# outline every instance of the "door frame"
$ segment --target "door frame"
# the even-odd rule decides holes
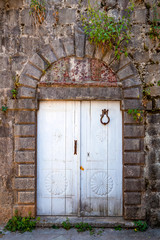
[[[79,122],[79,129],[77,133],[79,136],[78,141],[79,139],[78,149],[77,149],[79,154],[78,154],[77,158],[78,162],[77,161],[78,167],[78,171],[77,173],[79,177],[77,177],[77,184],[78,188],[77,195],[77,215],[66,215],[52,215],[52,214],[49,216],[72,216],[83,217],[80,215],[81,209],[82,211],[81,206],[82,202],[81,201],[81,175],[80,166],[83,165],[81,161],[81,149],[80,145],[81,139],[81,126],[80,122],[81,120],[81,116],[80,114]],[[119,104],[117,105],[119,110],[121,112],[121,116],[120,121],[122,125],[122,112],[120,108],[120,102],[120,101],[106,101],[99,100],[101,101],[95,100],[90,100],[86,101],[82,100],[81,101],[77,100],[73,101],[67,100],[59,101],[55,100],[53,101],[49,101],[50,103],[55,101],[56,103],[59,102],[64,102],[62,103],[68,102],[75,103],[74,106],[79,106],[77,113],[79,112],[78,116],[79,115],[81,111],[82,110],[80,110],[83,104],[81,105],[82,102],[88,102],[92,103],[96,102],[103,102],[106,106],[106,103],[118,102]],[[123,200],[123,188],[122,190],[123,182],[121,177],[122,184],[121,187],[121,196],[120,194],[121,200],[121,210],[122,212]],[[122,167],[123,169],[122,156],[122,147],[121,150],[121,175],[123,174]],[[45,104],[44,106],[46,106],[47,101],[39,101],[42,102],[40,103],[45,102]],[[114,217],[114,215],[106,216],[104,217]],[[110,202],[106,204],[109,206],[112,203]],[[122,146],[122,138],[121,140],[121,148]],[[38,183],[38,177],[36,183],[37,185]],[[123,215],[118,215],[118,217],[121,217]],[[42,111],[40,116],[42,116],[43,109]],[[112,109],[112,105],[111,104],[110,109]],[[37,154],[39,151],[37,147],[37,149]],[[97,214],[97,217],[101,217],[103,216],[98,216]],[[115,168],[116,171],[119,169]],[[37,142],[38,144],[38,140],[37,138]],[[36,187],[36,191],[38,190]],[[105,106],[102,107],[105,108]],[[37,126],[38,128],[38,123]],[[41,160],[40,162],[42,163]],[[43,103],[42,106],[43,107]],[[109,211],[109,209],[107,210]],[[107,213],[109,214],[109,212]],[[45,214],[44,216],[46,216]],[[76,103],[77,102],[79,103]],[[112,113],[113,115],[113,112]],[[122,129],[121,130],[122,132]],[[108,196],[107,197],[108,199]]]
[[[38,105],[37,112],[39,108],[39,103],[42,101],[58,101],[56,100],[63,101],[115,101],[119,101],[120,103],[120,110],[122,113],[122,218],[124,214],[124,136],[123,131],[124,133],[124,112],[122,108],[122,89],[118,87],[110,87],[106,88],[100,87],[78,87],[80,88],[72,87],[45,87],[40,85],[42,84],[39,84],[38,89]],[[36,197],[35,203],[35,207],[36,215],[37,217],[37,129],[36,132],[36,167],[35,174],[36,180],[35,185],[36,183],[35,199]],[[36,127],[37,125],[37,117],[36,119]],[[79,96],[78,92],[79,93],[80,91],[81,95]]]

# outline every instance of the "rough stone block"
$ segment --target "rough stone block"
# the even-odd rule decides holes
[[[79,57],[84,57],[85,45],[85,35],[84,33],[81,29],[76,27],[75,30],[75,46],[76,56]]]
[[[160,86],[154,86],[150,88],[150,90],[151,96],[155,97],[159,97],[160,95]]]
[[[34,190],[35,188],[35,178],[15,178],[14,181],[14,189],[21,190]]]
[[[19,17],[19,13],[18,10],[12,9],[14,10],[9,9],[11,10],[7,11],[7,17],[4,21],[9,25],[7,26],[9,27],[5,28],[5,33],[7,34],[9,33],[15,35],[13,36],[18,35],[20,34],[20,30],[18,22]],[[11,46],[10,44],[10,47],[15,47],[17,48],[16,40],[15,42],[13,38],[12,40],[13,42],[11,43],[10,41]],[[7,3],[6,6],[7,8]]]
[[[160,163],[155,163],[157,164],[153,164],[149,166],[149,179],[152,180],[160,180]]]
[[[137,74],[137,71],[134,65],[132,64],[130,64],[126,66],[118,71],[117,75],[121,81],[122,80],[127,78],[131,78],[130,77]]]
[[[59,24],[73,24],[76,20],[76,9],[64,8],[63,8],[59,10]]]
[[[124,110],[133,109],[141,109],[141,111],[144,107],[143,108],[141,100],[131,99],[126,99],[122,101],[122,106]]]
[[[108,65],[114,60],[115,56],[114,51],[112,50],[108,50],[104,56],[103,59],[104,62]]]
[[[142,180],[140,179],[125,179],[124,184],[124,191],[129,192],[141,192],[143,188]]]
[[[18,166],[18,176],[22,177],[26,177],[24,176],[29,177],[34,177],[35,175],[35,165],[33,164],[21,164],[19,165]]]
[[[45,30],[44,28],[40,26],[38,30],[36,25],[35,27],[35,25],[36,17],[31,16],[30,11],[31,11],[31,7],[30,9],[29,5],[27,9],[26,7],[21,10],[23,10],[21,16],[20,20],[21,22],[21,26],[22,36],[26,36],[26,37],[28,36],[30,38],[35,37],[35,38],[37,37],[37,33],[42,36],[42,34],[45,34]],[[36,52],[36,48],[34,44],[35,44],[34,42],[33,46],[35,50],[32,52]],[[40,42],[36,45],[40,45],[41,44]],[[31,43],[33,41],[31,40],[30,40]],[[33,40],[35,40],[35,41],[39,38]],[[26,45],[27,47],[27,42]],[[30,47],[32,46],[31,44]],[[29,39],[27,40],[29,41]]]
[[[18,124],[27,124],[25,123],[29,124],[27,123],[34,124],[36,121],[36,112],[34,111],[18,111],[17,113],[16,111],[15,118],[15,123]]]
[[[17,54],[12,56],[11,58],[10,56],[9,62],[10,60],[10,64],[12,71],[17,72],[17,71],[21,72],[23,68],[24,62],[25,64],[28,60],[27,56],[22,56],[22,55],[17,53]]]
[[[85,49],[85,55],[90,58],[92,58],[94,54],[95,50],[95,45],[90,43],[89,40],[86,40]]]
[[[144,24],[146,23],[146,19],[147,15],[146,17],[147,13],[147,9],[145,8],[135,8],[133,14],[132,15],[132,19],[135,23]]]
[[[97,59],[101,60],[103,58],[104,54],[104,53],[101,47],[96,47],[94,57]]]
[[[88,100],[88,98],[92,99],[93,100],[121,100],[122,96],[121,88],[110,87],[97,87],[99,88],[93,87],[80,87],[82,88],[68,87],[64,88],[58,87],[50,88],[46,88],[42,87],[44,88],[40,88],[39,97],[38,95],[39,100],[59,99],[60,100],[64,99],[73,100]]]
[[[22,75],[26,75],[34,79],[39,80],[42,75],[43,72],[34,66],[28,63],[25,67],[22,72]]]
[[[7,71],[1,71],[0,74],[0,86],[1,90],[3,88],[9,88],[13,87],[14,83],[14,82],[12,78],[13,76],[11,72]]]
[[[159,111],[160,107],[160,99],[155,99],[155,109],[158,109]]]
[[[142,166],[145,162],[145,157],[144,152],[125,152],[124,155],[124,164],[142,164]]]
[[[26,25],[28,28],[30,25],[30,28],[33,23],[32,20],[34,19],[30,16],[29,11],[30,11],[29,8],[25,8],[27,9],[23,9],[21,12],[20,17],[20,23],[25,29]]]
[[[24,34],[26,35],[21,35],[20,40],[19,38],[19,43],[18,47],[19,49],[18,51],[24,54],[24,55],[32,57],[35,52],[37,52],[37,50],[43,48],[42,43],[43,42],[39,41],[39,38],[33,36],[29,36],[29,34]],[[32,34],[36,35],[36,31],[34,31],[34,33]],[[35,30],[35,28],[33,29]],[[17,46],[16,47],[17,49]]]
[[[136,86],[140,86],[142,84],[138,76],[134,76],[130,78],[122,81],[122,87],[124,88],[128,88]]]
[[[120,60],[115,59],[110,65],[111,69],[115,72],[117,72],[118,71],[126,65],[127,65],[131,62],[128,56],[127,58],[123,53],[123,55],[121,55]]]
[[[146,121],[147,119],[147,124],[158,124],[159,126],[160,120],[160,114],[158,113],[154,114],[147,114]]]
[[[145,209],[144,209],[141,207],[128,207],[130,206],[124,208],[124,218],[127,219],[132,219],[136,220],[134,219],[140,220],[140,219],[142,220],[146,218],[146,213]]]
[[[13,147],[13,139],[10,137],[1,137],[0,140],[0,151],[1,167],[1,175],[3,171],[3,170],[7,170],[8,171],[12,165]],[[2,166],[3,160],[4,162],[4,166]],[[7,172],[3,173],[6,174],[6,173]],[[9,168],[7,167],[10,166]]]
[[[7,102],[8,109],[15,109],[13,110],[18,109],[22,109],[20,110],[27,109],[25,110],[30,109],[32,110],[33,109],[37,109],[37,101],[32,99],[19,99],[17,100],[11,99],[7,101]]]
[[[152,139],[151,139],[150,143],[150,147],[152,147],[156,149],[158,149],[160,145],[160,136]]]
[[[147,155],[147,161],[149,165],[155,164],[155,163],[160,161],[160,152],[159,154],[159,158],[158,160],[157,154],[158,153],[154,151],[156,150],[150,150],[148,154]]]
[[[138,124],[142,124],[144,120],[144,115],[143,114],[141,115],[143,118],[142,122],[136,122],[133,117],[133,116],[129,114],[126,112],[124,112],[124,123],[131,124],[136,124],[134,123]]]
[[[160,67],[159,63],[154,63],[156,64],[152,63],[154,64],[147,65],[146,70],[149,72],[147,73],[151,73],[151,74],[156,76],[158,72],[159,75],[160,71]]]
[[[124,139],[124,150],[131,151],[139,151],[141,147],[140,140],[141,139]]]
[[[36,88],[37,84],[37,80],[31,78],[25,75],[21,75],[19,79],[19,83],[23,86],[26,86]]]
[[[9,193],[8,188],[4,193],[2,189],[1,188],[0,199],[0,209],[1,207],[1,206],[6,207],[10,205],[11,206],[14,200],[14,197],[12,192],[10,191]]]
[[[141,193],[133,192],[128,192],[124,193],[124,203],[127,205],[140,205],[141,203]]]
[[[140,93],[139,88],[127,88],[129,89],[124,89],[124,98],[129,98],[132,99],[130,98],[135,99],[140,98]]]
[[[18,98],[33,98],[33,100],[36,96],[36,89],[23,87],[20,87],[18,91]]]
[[[16,205],[14,206],[13,207],[13,214],[14,216],[16,210],[17,211],[19,212],[17,213],[23,217],[29,217],[27,216],[35,217],[35,205],[18,205],[20,206]]]
[[[6,57],[0,57],[0,71],[9,70],[9,65],[8,58]]]
[[[6,224],[9,220],[10,219],[12,218],[12,206],[10,205],[6,205],[8,206],[1,206],[0,209],[0,217],[1,215],[0,220],[0,224],[4,225],[5,222]]]
[[[74,45],[74,40],[71,38],[65,38],[64,40],[63,38],[63,43],[65,51],[67,56],[71,56],[75,54]]]
[[[155,227],[159,227],[160,218],[159,209],[157,212],[157,209],[150,209],[150,225],[152,228]]]
[[[160,192],[160,180],[150,180],[149,184],[150,182],[150,187],[151,191],[156,192]]]
[[[15,140],[15,149],[16,151],[27,150],[35,150],[35,138],[24,138],[16,137]]]
[[[124,128],[124,136],[127,137],[144,137],[144,126],[130,125],[125,125]]]
[[[137,178],[141,176],[141,170],[140,166],[125,166],[124,169],[124,177],[131,178]]]
[[[30,60],[30,62],[42,71],[46,70],[48,66],[46,62],[44,62],[42,58],[41,58],[36,52]]]
[[[160,204],[160,200],[159,193],[155,193],[155,192],[149,195],[151,196],[147,197],[150,199],[148,199],[150,206],[150,208],[156,209],[159,208]]]
[[[14,131],[14,135],[17,136],[21,136],[25,137],[23,136],[29,137],[33,136],[34,138],[36,131],[36,126],[34,125],[15,125]]]
[[[41,49],[42,50],[38,53],[43,56],[43,57],[47,62],[51,64],[51,63],[55,63],[53,62],[57,61],[57,59],[54,53],[53,52],[52,47],[51,49],[50,45],[46,45]]]
[[[0,138],[6,138],[10,136],[10,129],[9,128],[4,126],[0,126]]]
[[[134,58],[137,63],[142,63],[140,64],[144,63],[147,63],[149,60],[149,50],[147,53],[146,51],[144,52],[136,51],[134,55]]]
[[[18,203],[21,203],[19,204],[24,203],[26,204],[27,203],[34,203],[35,201],[35,192],[18,192]]]
[[[7,105],[8,109],[14,109],[14,110],[19,108],[18,105],[18,104],[17,100],[16,100],[11,99],[7,100]]]
[[[54,39],[51,44],[52,47],[55,54],[58,60],[59,59],[65,57],[66,57],[66,53],[65,53],[63,45],[61,40],[59,39]]]
[[[146,110],[152,110],[153,107],[152,100],[148,101],[147,100],[146,107],[145,105]]]
[[[156,125],[150,125],[152,126],[149,125],[146,129],[147,134],[150,136],[157,137],[155,136],[160,136],[160,127]]]
[[[15,152],[15,158],[14,158],[16,163],[35,163],[35,152],[33,151],[34,152],[30,151],[19,151]]]

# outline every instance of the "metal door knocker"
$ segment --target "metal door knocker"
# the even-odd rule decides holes
[[[103,113],[99,116],[101,116],[100,121],[103,125],[107,125],[110,121],[110,119],[108,115],[108,111],[110,110],[103,109],[102,112]],[[105,114],[108,119],[108,121],[107,122],[103,122],[103,117],[105,116]]]

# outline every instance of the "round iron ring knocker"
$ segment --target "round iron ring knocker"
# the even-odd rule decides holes
[[[109,118],[108,113],[109,110],[103,109],[102,112],[103,113],[99,116],[101,116],[100,121],[103,125],[105,125],[109,124],[110,120],[110,116]],[[107,122],[103,122],[103,117],[105,116],[105,114],[108,119],[108,121]]]

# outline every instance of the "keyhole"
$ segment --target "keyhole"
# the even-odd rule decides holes
[[[90,155],[90,153],[87,153],[88,158]]]

